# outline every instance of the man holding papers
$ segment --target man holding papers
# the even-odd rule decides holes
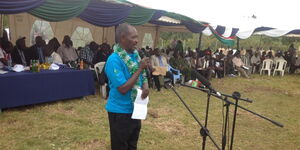
[[[157,47],[154,51],[154,54],[156,55],[151,56],[151,64],[154,69],[154,72],[152,73],[155,84],[156,87],[159,92],[161,89],[161,85],[159,81],[159,76],[166,76],[167,71],[168,67],[167,59],[163,56],[161,54],[158,48]]]
[[[111,141],[111,150],[137,150],[137,144],[141,127],[141,120],[136,119],[132,119],[132,115],[134,107],[134,101],[137,99],[143,99],[147,98],[149,94],[148,83],[146,75],[145,70],[150,64],[149,58],[145,58],[141,60],[136,49],[138,38],[137,30],[133,26],[126,24],[122,24],[117,27],[115,36],[117,44],[113,47],[114,53],[108,58],[105,69],[105,72],[109,80],[109,84],[110,90],[109,97],[106,105],[106,109],[108,113],[110,127]],[[141,89],[141,95],[139,90]]]

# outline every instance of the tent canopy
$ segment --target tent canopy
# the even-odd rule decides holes
[[[161,26],[166,26],[173,28],[177,26],[184,27],[191,32],[196,33],[202,33],[208,36],[213,35],[223,43],[228,45],[233,46],[235,37],[242,39],[248,38],[255,33],[275,37],[292,34],[299,34],[300,30],[283,30],[266,27],[260,27],[253,29],[244,30],[236,28],[229,28],[219,25],[214,26],[204,22],[195,20],[187,16],[171,12],[143,7],[124,0],[63,0],[65,1],[57,0],[0,0],[0,13],[5,14],[17,14],[26,12],[38,18],[54,23],[55,22],[63,22],[67,20],[77,19],[85,21],[94,26],[105,27],[114,27],[121,23],[126,22],[132,25],[139,26],[146,24],[153,24],[154,28]]]

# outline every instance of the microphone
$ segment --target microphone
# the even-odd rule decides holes
[[[211,84],[207,79],[197,72],[195,72],[196,78],[206,87],[212,92],[218,94],[216,95],[221,96],[221,93],[215,90],[211,85]]]

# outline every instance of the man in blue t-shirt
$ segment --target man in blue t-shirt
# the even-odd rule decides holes
[[[110,90],[109,97],[106,105],[106,109],[108,113],[110,127],[111,143],[111,150],[133,150],[137,149],[137,145],[139,134],[141,127],[141,120],[130,119],[133,111],[133,107],[132,90],[137,86],[136,83],[139,83],[138,87],[142,89],[142,98],[146,98],[149,94],[149,90],[147,84],[143,78],[142,74],[144,69],[145,69],[150,65],[149,58],[145,58],[138,62],[139,58],[138,54],[135,49],[138,41],[138,37],[137,30],[133,26],[126,24],[122,24],[117,27],[116,32],[116,38],[117,46],[114,47],[115,52],[108,58],[105,68],[105,72],[109,80],[109,84]],[[132,67],[136,67],[136,71],[132,72]]]

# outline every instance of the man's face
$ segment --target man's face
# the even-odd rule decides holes
[[[127,34],[123,34],[121,38],[121,43],[124,47],[126,50],[133,51],[135,48],[136,50],[136,48],[138,41],[138,35],[137,30],[133,27],[130,26],[128,30],[128,33]]]
[[[211,55],[207,54],[206,53],[205,57],[207,60],[211,58]]]
[[[160,56],[160,51],[159,50],[155,50],[154,53],[156,56]]]

